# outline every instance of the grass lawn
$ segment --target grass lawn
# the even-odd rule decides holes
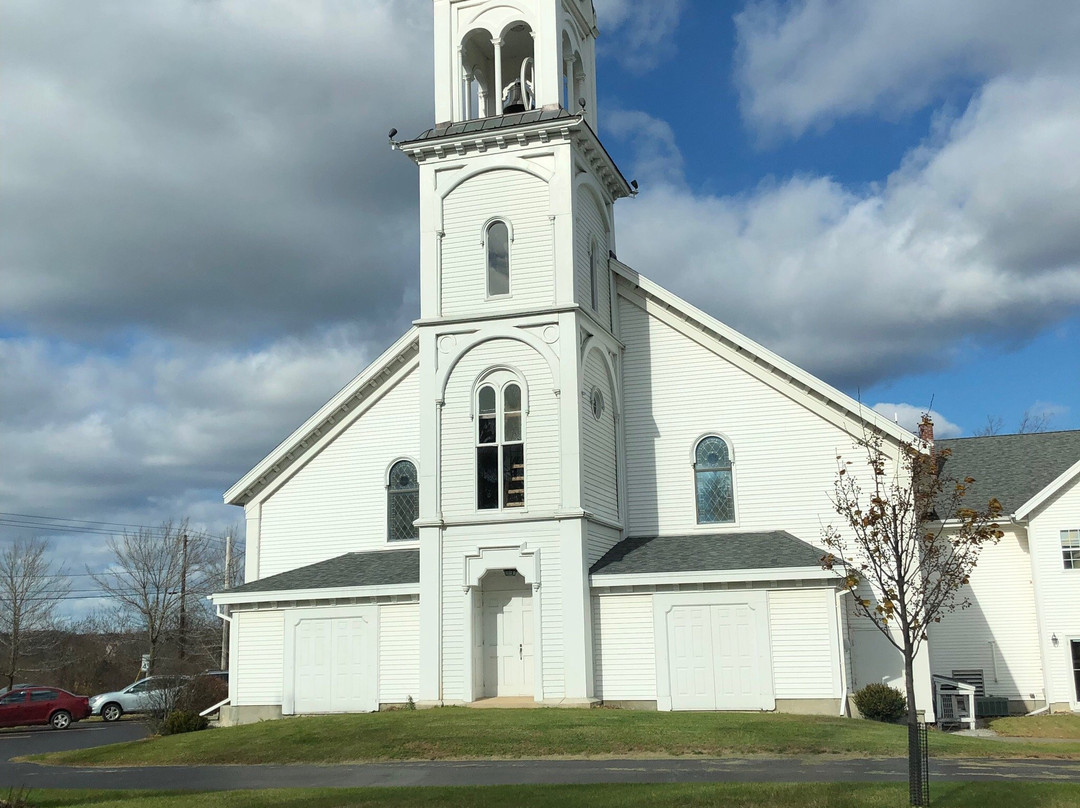
[[[994,719],[988,724],[992,729],[1002,735],[1016,737],[1047,738],[1066,739],[1080,741],[1080,715],[1072,714],[1058,714],[1026,717],[1013,717]]]
[[[480,710],[450,707],[426,710],[295,718],[39,756],[31,760],[72,765],[149,765],[293,763],[337,763],[367,761],[441,759],[697,755],[706,756],[787,755],[906,756],[906,726],[831,717],[746,713],[651,712],[603,709],[566,709]],[[1039,757],[1080,759],[1080,743],[1042,744],[986,740],[933,733],[929,740],[933,757]]]
[[[35,791],[28,796],[31,808],[65,808],[72,805],[87,808],[183,808],[196,802],[202,808],[337,808],[341,806],[361,806],[365,808],[448,808],[452,806],[514,806],[518,808],[566,808],[577,805],[592,808],[654,808],[658,806],[746,808],[899,808],[907,805],[906,785],[900,784],[624,784],[581,786],[501,786],[497,787],[338,789],[192,793],[120,791]],[[935,808],[982,808],[1013,805],[1028,808],[1073,808],[1080,803],[1080,785],[1051,783],[1009,783],[944,783],[931,785],[931,801]]]

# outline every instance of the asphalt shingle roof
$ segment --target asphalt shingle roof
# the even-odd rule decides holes
[[[577,117],[564,109],[542,109],[521,112],[445,124],[425,131],[409,142],[416,142],[448,136],[486,132],[515,126]]]
[[[229,594],[240,593],[315,589],[415,583],[419,582],[419,551],[415,549],[350,553],[321,562],[264,578],[229,590]]]
[[[1074,464],[1080,461],[1080,430],[938,440],[934,445],[940,449],[949,448],[953,454],[944,462],[944,474],[961,480],[969,476],[976,481],[972,486],[968,501],[975,507],[975,503],[995,497],[1003,504],[1006,515],[1013,513]]]
[[[784,531],[702,534],[676,536],[627,538],[616,545],[594,564],[590,571],[593,575],[602,575],[782,568],[819,566],[823,552]]]

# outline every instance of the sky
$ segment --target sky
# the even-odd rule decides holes
[[[36,533],[51,538],[55,558],[81,576],[108,563],[103,533],[28,527],[23,514],[142,526],[180,518],[219,536],[242,528],[242,509],[222,505],[221,494],[405,330],[418,313],[418,186],[415,165],[386,145],[389,128],[416,135],[433,124],[431,0],[11,0],[4,9],[5,92],[0,107],[0,513],[0,543]],[[1026,413],[1047,418],[1051,429],[1080,429],[1080,47],[1080,5],[1073,0],[829,1],[595,0],[601,33],[597,71],[601,139],[641,194],[615,206],[618,258],[812,373],[909,427],[931,407],[940,437],[968,435],[995,419],[1012,432]]]

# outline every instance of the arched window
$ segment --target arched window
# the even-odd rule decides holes
[[[494,220],[486,227],[484,240],[486,248],[487,280],[487,293],[489,297],[509,294],[510,290],[509,257],[509,248],[510,238],[509,229],[506,223],[500,220]]]
[[[702,439],[696,447],[694,468],[696,493],[697,517],[697,524],[709,524],[735,521],[735,516],[731,460],[728,445],[723,439],[717,436],[709,436]]]
[[[501,395],[491,383],[480,386],[477,396],[477,509],[490,509],[524,507],[525,481],[521,386],[512,382],[502,387]]]
[[[419,539],[419,532],[413,523],[419,518],[419,484],[415,465],[407,460],[398,460],[391,468],[389,474],[387,502],[388,524],[388,541],[405,541]]]

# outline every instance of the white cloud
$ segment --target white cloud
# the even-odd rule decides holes
[[[684,0],[650,0],[643,2],[632,0],[596,0],[597,24],[602,33],[612,33],[612,38],[600,37],[600,46],[606,54],[614,57],[626,69],[639,73],[654,69],[659,63],[675,54],[675,35],[684,7]]]
[[[751,2],[735,19],[739,40],[737,79],[741,91],[743,115],[763,131],[782,130],[798,136],[810,127],[825,127],[841,116],[878,112],[887,118],[915,109],[956,88],[958,82],[976,82],[1007,73],[1026,80],[1053,71],[1075,71],[1080,64],[1080,5],[1072,0],[1046,0],[1033,4],[1004,0],[905,0],[901,2],[866,2],[862,0],[807,0],[782,6],[770,0]]]
[[[1080,306],[1080,194],[1080,84],[1056,76],[1025,80],[1004,78],[988,83],[958,120],[942,126],[935,139],[912,151],[902,165],[880,186],[852,190],[827,177],[807,175],[771,182],[741,196],[718,196],[688,191],[680,179],[664,179],[676,166],[660,125],[639,126],[641,163],[656,177],[634,202],[619,207],[619,257],[721,319],[806,368],[842,386],[867,386],[891,375],[946,367],[962,340],[1024,339]]]
[[[934,425],[934,435],[936,439],[959,437],[964,432],[961,427],[945,418],[942,414],[934,410],[905,403],[893,403],[882,402],[873,405],[872,409],[887,418],[893,419],[902,427],[917,435],[919,431],[919,426],[923,415],[928,413]]]

